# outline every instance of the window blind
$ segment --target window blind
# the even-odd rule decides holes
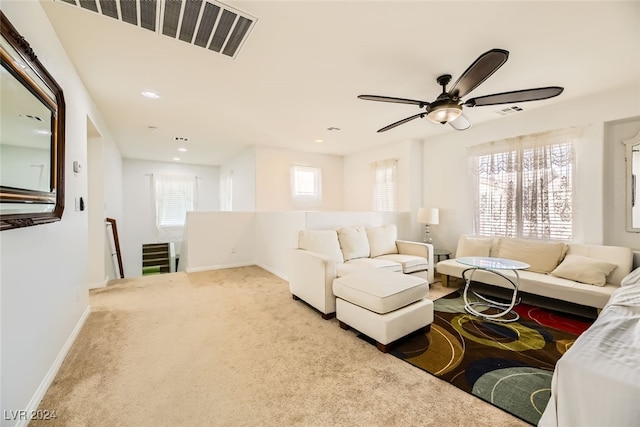
[[[167,175],[158,175],[154,174],[155,205],[156,211],[156,225],[159,227],[179,227],[184,226],[187,212],[195,210],[196,196],[196,180],[194,176]]]
[[[371,163],[372,197],[372,207],[373,211],[391,212],[397,210],[397,160],[393,159],[390,159],[378,162]]]
[[[573,141],[579,136],[577,130],[564,130],[519,137],[472,147],[471,168],[474,179],[475,200],[474,205],[474,233],[482,235],[491,235],[539,239],[572,240],[574,181],[573,183],[574,167]]]

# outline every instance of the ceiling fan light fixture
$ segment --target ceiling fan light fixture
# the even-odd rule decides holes
[[[440,123],[444,124],[454,120],[458,118],[462,113],[462,107],[457,103],[453,101],[444,99],[446,100],[438,100],[431,104],[429,110],[427,114],[427,118],[431,121],[435,123]]]

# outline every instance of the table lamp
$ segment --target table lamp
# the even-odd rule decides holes
[[[435,225],[439,224],[439,208],[420,208],[418,212],[417,219],[419,223],[425,224],[425,232],[424,243],[432,243],[432,239],[430,235],[430,225]]]

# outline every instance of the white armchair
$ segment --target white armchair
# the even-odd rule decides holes
[[[294,299],[301,299],[321,312],[323,318],[328,319],[335,315],[336,301],[332,289],[333,279],[364,269],[378,268],[400,273],[419,275],[430,283],[434,282],[434,265],[433,246],[429,244],[400,240],[396,240],[397,230],[394,224],[381,227],[370,228],[358,227],[350,227],[337,230],[304,230],[299,233],[299,247],[290,251],[289,264],[289,286]]]

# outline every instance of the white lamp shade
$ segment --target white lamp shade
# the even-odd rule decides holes
[[[435,225],[439,224],[439,208],[419,208],[417,219],[419,223],[426,224]]]

